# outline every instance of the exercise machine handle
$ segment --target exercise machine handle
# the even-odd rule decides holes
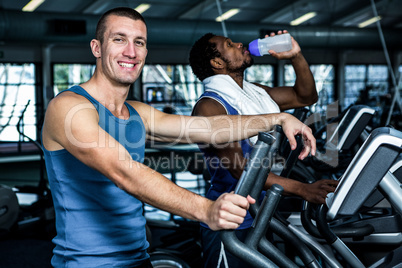
[[[266,166],[267,162],[271,160],[267,158],[268,154],[271,150],[271,146],[275,143],[276,139],[271,133],[265,132],[260,132],[258,135],[258,140],[254,146],[249,159],[247,163],[236,187],[234,192],[240,195],[245,197],[249,195],[258,200],[259,195],[261,192],[265,183],[268,174],[270,170],[270,166]],[[272,133],[277,133],[280,126],[275,126],[275,131]],[[264,177],[261,171],[265,169],[266,176]]]
[[[326,219],[326,217],[328,210],[327,206],[323,204],[318,208],[316,221],[317,223],[317,227],[320,232],[329,245],[335,248],[340,255],[353,267],[359,268],[363,268],[365,267],[362,263],[356,256],[343,242],[340,238],[336,236],[336,234],[332,232]]]
[[[239,240],[235,234],[234,230],[225,230],[220,233],[223,244],[227,250],[236,256],[247,262],[252,266],[259,267],[277,267],[276,262],[281,266],[290,267],[298,267],[267,240],[265,235],[273,214],[280,200],[283,189],[281,185],[273,185],[266,193],[265,197],[259,208],[254,207],[253,211],[257,212],[252,227],[247,235],[244,243]],[[273,157],[276,153],[278,148],[278,143],[275,135],[280,135],[282,131],[280,126],[276,126],[274,131],[270,133],[263,132],[259,133],[257,142],[254,147],[249,159],[235,190],[235,193],[244,196],[250,195],[257,200],[264,186],[267,176],[270,171]],[[274,258],[275,263],[268,258]],[[265,254],[260,253],[258,249],[262,251]]]
[[[258,135],[258,140],[254,146],[249,159],[238,183],[235,190],[235,193],[243,196],[246,196],[250,194],[253,188],[258,188],[260,192],[266,179],[262,182],[261,176],[258,176],[263,162],[262,160],[266,158],[271,148],[271,145],[275,143],[276,139],[271,133],[265,132],[260,132]],[[256,249],[247,246],[236,237],[234,230],[224,230],[220,232],[221,239],[224,245],[227,250],[241,259],[253,266],[260,267],[278,267],[274,263]],[[263,185],[260,187],[256,186],[258,185]],[[256,181],[260,178],[259,182]],[[254,196],[254,198],[259,199]]]
[[[373,225],[367,224],[362,226],[356,227],[358,226],[348,227],[343,226],[341,227],[332,227],[331,232],[326,235],[329,237],[332,242],[337,238],[335,237],[344,238],[349,238],[360,239],[371,234],[375,231]],[[308,233],[317,238],[324,238],[317,226],[313,224],[312,219],[312,214],[314,214],[313,205],[306,201],[305,200],[301,214],[301,221],[304,228]],[[317,217],[314,215],[314,219]]]

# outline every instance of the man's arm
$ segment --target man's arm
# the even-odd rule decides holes
[[[60,95],[52,100],[48,106],[43,129],[43,145],[49,150],[65,149],[86,165],[98,171],[107,177],[120,188],[142,201],[159,208],[189,219],[201,221],[209,225],[211,229],[236,228],[242,223],[250,203],[255,202],[251,197],[246,198],[233,194],[224,195],[215,202],[207,199],[178,186],[160,174],[146,166],[133,160],[125,148],[101,128],[98,124],[99,118],[94,106],[82,97],[68,92]]]
[[[239,141],[216,145],[212,144],[206,144],[201,146],[207,146],[206,150],[210,151],[220,159],[221,163],[231,174],[235,179],[240,179],[242,173],[246,164],[246,160],[243,156],[242,148]],[[210,98],[204,98],[199,100],[193,111],[193,116],[208,116],[223,115],[227,115],[225,108],[218,102]]]
[[[269,189],[273,184],[277,184],[281,185],[284,189],[284,193],[286,194],[298,196],[309,202],[319,204],[325,204],[325,199],[328,193],[333,192],[338,184],[338,181],[327,179],[322,179],[310,184],[287,178],[282,177],[275,174],[271,172],[265,184],[265,189]]]
[[[314,104],[318,99],[314,78],[308,64],[303,55],[300,47],[296,40],[292,36],[292,50],[278,53],[272,50],[269,51],[272,56],[280,60],[289,58],[296,74],[296,80],[293,87],[276,87],[272,88],[261,85],[258,85],[265,89],[279,106],[282,111],[284,110],[298,108]],[[283,31],[283,33],[287,33],[287,31]],[[278,34],[282,33],[280,30]]]
[[[314,156],[316,148],[315,139],[310,128],[288,113],[281,113],[258,115],[225,115],[203,116],[184,116],[168,114],[163,113],[145,104],[138,102],[130,102],[141,116],[143,120],[148,134],[159,140],[167,142],[200,143],[220,145],[219,144],[241,140],[257,135],[260,131],[269,131],[274,125],[281,125],[292,149],[296,148],[296,143],[295,136],[299,134],[303,135],[304,148],[298,158],[303,159],[308,156],[310,152]]]
[[[284,189],[284,194],[299,196],[310,202],[321,204],[325,202],[325,199],[328,193],[334,191],[338,182],[333,180],[321,180],[311,184],[304,183],[294,180],[282,177],[270,172],[265,184],[264,189],[267,190],[274,184],[280,184]],[[221,159],[221,164],[228,170],[235,179],[240,179],[242,173],[246,164],[246,159],[243,158],[243,153],[239,142],[234,142],[218,146],[210,145],[207,149]],[[194,110],[194,115],[201,116],[210,116],[220,114],[226,114],[226,111],[221,104],[214,100],[209,98],[201,99]]]

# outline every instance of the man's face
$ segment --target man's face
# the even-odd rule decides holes
[[[221,54],[221,59],[227,64],[226,68],[228,72],[242,72],[253,64],[253,60],[248,50],[244,47],[242,43],[234,43],[231,39],[221,36],[216,36],[210,39],[211,42],[216,43],[217,49]]]
[[[140,20],[135,20],[125,17],[111,15],[107,20],[107,28],[104,34],[104,41],[101,45],[101,66],[103,74],[112,82],[125,85],[129,85],[135,82],[139,76],[145,63],[147,52],[146,43],[147,45],[147,32],[146,25]]]

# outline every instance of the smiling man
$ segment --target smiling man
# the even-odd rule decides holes
[[[183,217],[206,223],[212,230],[237,228],[243,221],[250,203],[256,202],[250,197],[246,198],[232,193],[224,195],[214,202],[179,187],[163,176],[143,164],[146,139],[169,142],[183,142],[222,143],[246,138],[270,129],[276,124],[281,124],[294,146],[294,135],[302,134],[306,141],[306,150],[302,152],[302,158],[315,151],[315,140],[309,128],[292,116],[280,113],[255,117],[243,116],[190,117],[163,113],[144,103],[126,100],[130,87],[140,76],[147,54],[147,28],[143,17],[133,9],[124,7],[110,10],[103,15],[97,24],[96,37],[89,45],[96,60],[96,69],[90,80],[60,93],[50,102],[46,112],[42,135],[47,172],[56,214],[56,236],[53,240],[55,247],[51,265],[58,267],[152,267],[147,250],[148,245],[145,228],[146,221],[143,215],[142,202]]]

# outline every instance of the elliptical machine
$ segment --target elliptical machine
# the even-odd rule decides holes
[[[402,213],[402,192],[401,183],[390,170],[391,170],[395,161],[399,156],[402,150],[402,133],[391,128],[383,127],[374,130],[367,139],[354,158],[342,177],[336,191],[328,196],[326,201],[327,205],[320,206],[317,213],[317,227],[321,234],[332,247],[353,267],[364,267],[368,264],[363,264],[349,249],[335,233],[331,231],[331,227],[328,221],[340,220],[341,218],[354,216],[359,213],[361,217],[357,222],[363,222],[381,230],[380,226],[391,229],[391,223],[394,222],[400,231],[396,230],[396,235],[402,235],[401,217]],[[389,215],[380,214],[376,217],[372,215],[368,218],[363,217],[365,214],[370,216],[370,210],[360,212],[363,206],[377,189],[378,189],[391,206],[395,217],[390,221]],[[388,242],[396,244],[396,248],[374,264],[370,267],[395,267],[402,264],[402,242],[396,237]]]
[[[236,236],[233,230],[227,230],[221,231],[221,238],[226,249],[236,256],[247,262],[253,267],[299,267],[281,251],[272,244],[265,235],[269,227],[281,237],[294,244],[298,251],[298,255],[306,267],[321,267],[315,257],[303,242],[284,225],[273,216],[277,206],[280,200],[283,189],[280,185],[273,185],[267,192],[261,204],[257,202],[250,207],[250,213],[255,219],[245,241],[240,241]],[[263,188],[266,179],[271,168],[272,160],[278,150],[280,137],[282,131],[280,126],[276,126],[274,132],[270,133],[261,132],[258,136],[258,140],[253,149],[248,162],[236,187],[235,193],[244,196],[250,195],[257,200]]]
[[[308,157],[302,161],[298,161],[293,168],[293,172],[289,174],[289,177],[295,179],[308,182],[311,177],[317,180],[324,178],[338,178],[345,171],[357,150],[366,139],[368,134],[366,129],[377,111],[374,109],[365,105],[353,105],[340,114],[336,117],[331,119],[316,130],[314,134],[317,140],[317,156]],[[331,133],[329,130],[331,125],[337,123],[336,127]],[[324,132],[327,137],[325,143],[322,138]]]
[[[319,243],[326,242],[336,251],[336,257],[328,254],[324,251],[320,252],[321,256],[326,256],[326,265],[330,261],[329,267],[365,267],[362,261],[332,232],[327,220],[336,220],[343,216],[354,216],[378,186],[384,196],[400,216],[402,209],[402,190],[399,182],[391,172],[393,163],[400,153],[402,146],[402,133],[390,128],[379,128],[372,132],[350,164],[334,194],[327,198],[328,207],[323,204],[316,220],[319,233],[326,239]],[[255,267],[298,267],[293,261],[288,259],[283,253],[266,240],[264,234],[269,227],[273,230],[276,221],[273,215],[280,198],[282,190],[281,186],[273,186],[268,192],[261,205],[251,206],[250,211],[256,216],[252,229],[244,242],[238,240],[232,231],[221,231],[221,237],[226,249]],[[261,191],[263,183],[270,168],[262,164],[257,165],[267,160],[266,156],[273,143],[272,135],[260,133],[258,142],[242,175],[235,192],[244,196],[248,194],[254,197]],[[372,265],[372,267],[398,267],[401,263],[400,246]],[[307,249],[302,261],[306,267],[321,267],[313,256],[310,262],[306,262],[308,255],[312,253]],[[300,245],[304,248],[308,245],[316,255],[321,249],[313,243],[308,243],[304,239]],[[348,227],[354,234],[362,236],[369,228],[352,227]],[[341,255],[342,263],[341,265],[336,258]]]

